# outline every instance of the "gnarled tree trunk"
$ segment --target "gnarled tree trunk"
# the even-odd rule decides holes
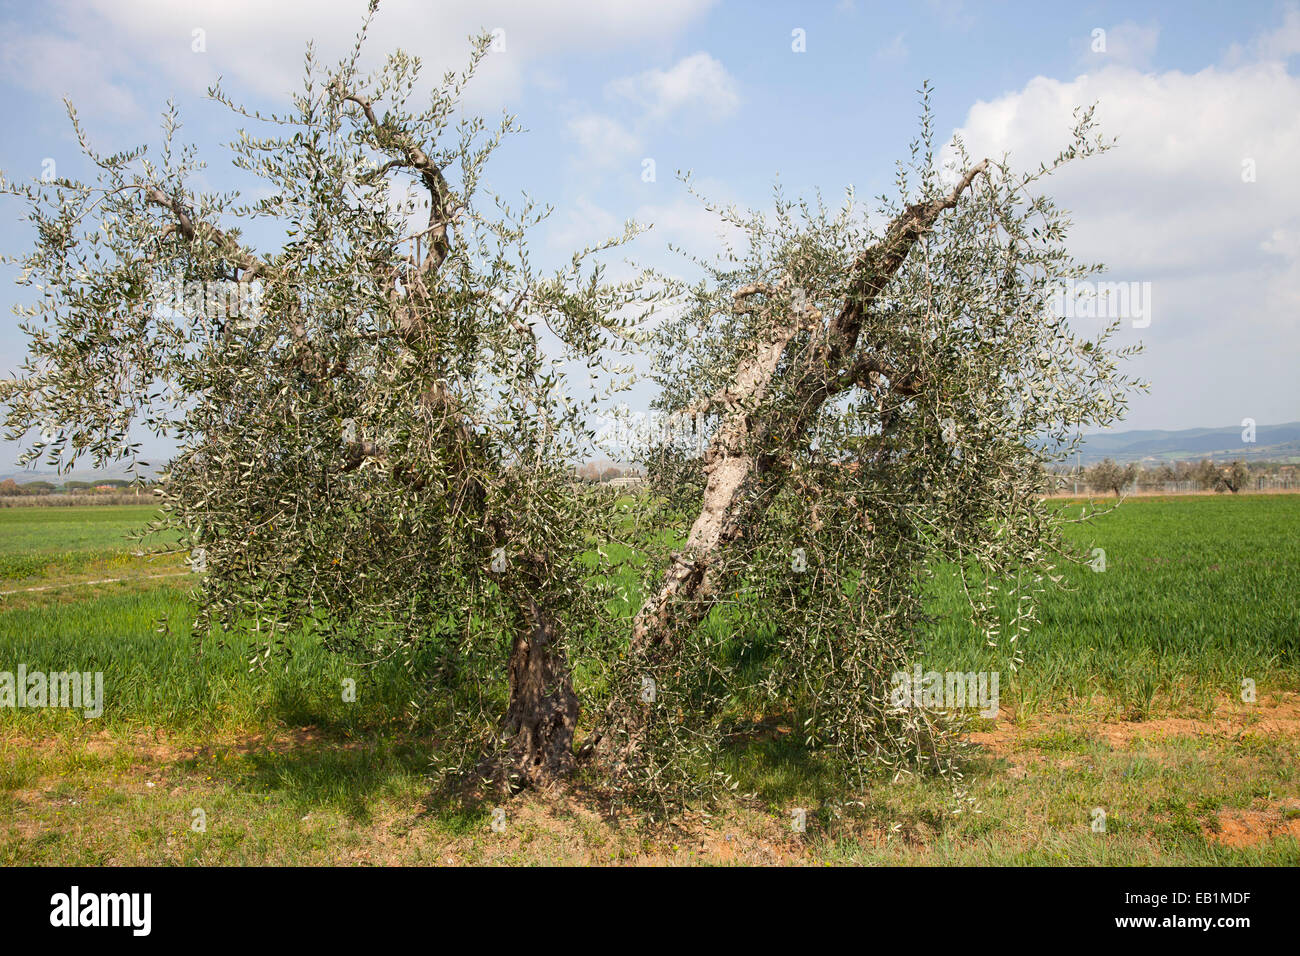
[[[549,786],[568,775],[574,767],[574,734],[578,716],[578,700],[572,688],[569,669],[563,653],[556,624],[534,599],[529,597],[525,623],[514,639],[508,666],[509,701],[502,727],[509,741],[503,771],[512,789]]]

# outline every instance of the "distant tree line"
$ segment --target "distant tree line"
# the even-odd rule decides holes
[[[0,479],[0,497],[9,498],[69,495],[82,496],[119,496],[125,494],[151,495],[157,483],[150,481],[133,481],[125,479],[106,479],[90,481],[69,480],[59,484],[41,479],[20,483],[13,478]]]
[[[573,469],[573,477],[582,482],[592,484],[606,483],[621,478],[634,478],[642,474],[635,468],[621,468],[608,464],[601,464],[588,462]]]
[[[1290,487],[1297,481],[1296,466],[1274,462],[1243,462],[1219,463],[1207,458],[1197,461],[1179,461],[1150,465],[1131,463],[1121,465],[1108,458],[1081,470],[1058,468],[1053,474],[1057,491],[1086,490],[1094,493],[1119,495],[1133,490],[1152,491],[1173,490],[1233,493],[1259,488]]]

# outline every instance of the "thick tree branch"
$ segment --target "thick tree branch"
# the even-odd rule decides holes
[[[876,355],[866,354],[844,361],[855,351],[863,317],[897,271],[917,240],[931,229],[942,212],[955,206],[961,195],[987,167],[987,159],[968,169],[950,193],[933,201],[909,205],[888,227],[882,240],[855,258],[846,305],[833,321],[821,358],[790,389],[796,411],[789,419],[765,417],[760,407],[772,388],[787,346],[815,315],[820,325],[820,313],[810,306],[791,312],[783,323],[736,370],[728,387],[719,394],[728,410],[705,455],[706,485],[700,509],[683,550],[674,556],[659,590],[643,605],[634,620],[632,651],[645,653],[669,640],[679,604],[708,597],[703,586],[720,550],[740,533],[753,497],[750,485],[780,459],[762,452],[778,437],[784,449],[801,437],[826,400],[837,391],[879,375],[888,376],[893,391],[914,395],[922,383],[916,375],[900,374]],[[735,290],[737,309],[749,308],[745,302],[752,295],[778,291],[760,283]]]
[[[846,371],[830,382],[827,397],[831,397],[853,387],[868,387],[880,384],[882,377],[888,381],[889,389],[897,394],[909,397],[919,394],[924,384],[924,380],[920,375],[903,373],[887,364],[875,354],[865,352],[858,355]]]
[[[829,397],[846,388],[888,377],[892,391],[914,395],[922,383],[916,375],[900,374],[874,353],[856,354],[863,318],[903,263],[916,241],[932,229],[942,212],[953,207],[978,174],[988,169],[984,160],[967,171],[949,194],[933,201],[909,205],[889,226],[881,241],[859,254],[853,263],[847,299],[803,373],[783,389],[794,413],[764,410],[789,343],[802,331],[822,328],[821,313],[809,304],[790,309],[750,356],[741,361],[728,384],[707,404],[724,404],[727,411],[704,456],[706,480],[701,506],[683,549],[674,555],[660,586],[642,606],[634,619],[629,656],[651,667],[669,661],[677,651],[679,630],[701,620],[716,599],[713,584],[723,550],[740,535],[787,472],[794,448]],[[614,708],[582,749],[584,755],[598,749],[620,762],[631,758],[643,729],[641,712]],[[773,297],[788,285],[785,279],[774,288],[758,282],[735,290],[734,307],[738,315],[751,312],[750,297],[761,294]]]
[[[265,265],[260,259],[245,250],[231,237],[220,229],[207,223],[196,224],[190,211],[178,200],[166,194],[160,187],[148,187],[146,194],[149,202],[169,210],[175,218],[177,228],[184,239],[192,243],[200,238],[209,241],[242,271],[241,282],[250,282],[265,272]]]
[[[833,322],[827,346],[826,364],[833,369],[839,368],[848,360],[856,348],[863,318],[902,264],[916,241],[931,230],[942,212],[955,207],[961,195],[981,173],[986,173],[988,163],[986,159],[969,168],[947,195],[929,202],[912,204],[890,223],[883,240],[859,254],[853,265],[848,295],[844,307]]]
[[[457,211],[451,207],[451,192],[442,171],[430,158],[423,148],[403,133],[377,118],[371,99],[360,94],[348,94],[343,97],[344,102],[352,102],[360,107],[375,135],[376,141],[381,148],[399,153],[398,157],[387,162],[374,175],[381,176],[393,168],[409,168],[415,171],[430,194],[430,210],[428,226],[424,232],[431,236],[429,254],[417,268],[421,276],[440,268],[450,249],[448,231]]]

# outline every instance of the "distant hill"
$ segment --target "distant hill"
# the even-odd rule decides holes
[[[132,479],[128,462],[119,463],[103,469],[95,469],[89,456],[81,457],[70,474],[60,476],[54,468],[43,459],[36,461],[29,469],[20,466],[16,463],[28,446],[25,441],[0,438],[0,481],[11,478],[19,484],[41,480],[59,484],[66,480],[93,482],[108,479]],[[139,469],[142,477],[155,477],[177,453],[173,442],[141,435],[138,459],[150,465]],[[32,440],[36,436],[26,436]]]
[[[11,478],[20,485],[36,481],[44,481],[56,485],[61,485],[68,481],[76,481],[92,483],[109,480],[131,480],[135,477],[123,466],[100,470],[86,469],[78,469],[66,475],[59,475],[56,471],[46,468],[38,468],[29,470],[15,469],[0,473],[0,481]],[[159,469],[155,467],[143,468],[139,469],[139,477],[150,478],[155,476]]]
[[[1290,462],[1300,462],[1300,421],[1285,424],[1256,426],[1256,442],[1249,444],[1242,441],[1242,428],[1238,426],[1219,428],[1198,428],[1174,431],[1138,430],[1087,435],[1080,446],[1081,458],[1085,465],[1109,457],[1120,463],[1148,461],[1157,462],[1211,458],[1215,460],[1264,460]]]

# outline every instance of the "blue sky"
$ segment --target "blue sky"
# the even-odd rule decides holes
[[[1152,283],[1152,324],[1123,334],[1148,346],[1133,368],[1152,382],[1152,393],[1136,400],[1125,428],[1176,428],[1299,419],[1300,209],[1300,9],[1284,3],[913,3],[719,3],[691,0],[623,4],[602,0],[443,3],[385,0],[371,34],[374,55],[399,45],[425,59],[431,76],[462,64],[469,32],[499,27],[505,39],[470,91],[469,106],[491,114],[507,107],[530,130],[497,154],[491,185],[506,195],[523,188],[558,208],[538,251],[552,257],[613,232],[630,216],[657,226],[635,249],[639,260],[664,266],[669,241],[704,251],[717,229],[672,174],[692,168],[704,193],[762,208],[777,174],[788,193],[819,188],[835,197],[850,183],[864,199],[890,189],[893,167],[916,131],[916,88],[929,79],[941,136],[960,129],[977,154],[1010,152],[1024,166],[1055,154],[1069,126],[1071,107],[1096,101],[1103,131],[1119,137],[1120,148],[1063,176],[1053,191],[1074,211],[1078,255],[1107,262],[1110,278]],[[223,146],[237,124],[203,93],[219,73],[236,97],[265,110],[280,108],[301,74],[301,51],[310,37],[327,58],[343,53],[360,21],[364,2],[166,2],[162,0],[51,0],[42,4],[0,3],[0,109],[5,112],[0,167],[11,180],[39,176],[47,158],[65,175],[82,172],[60,99],[69,95],[99,146],[109,152],[158,139],[157,115],[169,94],[179,99],[187,137],[200,144],[212,168],[209,186],[231,185]],[[0,365],[13,370],[26,350],[7,308],[21,299],[10,267],[0,273]],[[18,204],[0,199],[0,248],[12,255],[31,241]],[[655,163],[655,181],[642,178],[647,158]]]

